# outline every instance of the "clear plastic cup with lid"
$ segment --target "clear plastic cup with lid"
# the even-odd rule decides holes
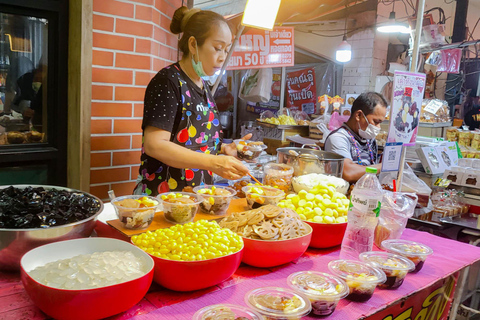
[[[410,272],[415,273],[421,270],[427,257],[433,253],[433,250],[429,247],[423,244],[416,242],[407,240],[395,239],[389,240],[384,240],[381,245],[386,251],[396,254],[400,255],[409,259],[415,264],[415,269]]]
[[[363,262],[350,260],[335,260],[329,262],[328,267],[331,272],[345,281],[349,289],[349,294],[346,298],[352,301],[363,302],[369,300],[372,296],[377,285],[386,282],[386,276],[384,272],[377,268]]]
[[[349,288],[345,282],[340,278],[326,273],[311,271],[302,271],[291,274],[287,279],[288,285],[295,291],[309,298],[312,305],[312,314],[322,316],[327,316],[333,313],[340,299],[345,298],[349,293]]]
[[[245,307],[237,305],[225,304],[219,304],[215,305],[211,305],[203,308],[197,311],[193,316],[192,320],[212,320],[216,319],[220,320],[229,319],[236,319],[238,318],[246,320],[263,320],[264,318],[262,315],[255,311]]]
[[[363,253],[359,255],[360,260],[380,269],[384,272],[386,276],[386,281],[382,284],[378,284],[379,288],[386,289],[395,289],[401,286],[407,273],[415,269],[414,263],[410,260],[402,256],[391,253],[380,251],[371,251]]]
[[[266,320],[295,320],[300,319],[310,313],[312,307],[309,299],[303,295],[296,292],[290,289],[274,287],[265,287],[249,291],[245,296],[245,303],[251,308],[264,316]]]

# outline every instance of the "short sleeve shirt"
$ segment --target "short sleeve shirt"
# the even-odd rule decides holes
[[[325,144],[325,151],[333,152],[346,158],[351,159],[354,163],[359,163],[359,156],[360,158],[361,164],[367,166],[379,163],[378,148],[375,139],[369,140],[362,139],[361,137],[350,129],[345,122],[340,128],[332,132],[327,138]],[[352,135],[358,147],[358,152],[353,141]],[[370,153],[371,148],[373,156],[373,162]]]

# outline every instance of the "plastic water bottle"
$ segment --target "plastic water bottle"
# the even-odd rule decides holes
[[[354,188],[351,193],[350,204],[348,214],[348,222],[346,231],[342,242],[340,256],[343,259],[357,259],[360,253],[373,250],[374,231],[378,221],[383,193],[381,185],[376,176],[377,170],[376,168],[367,167],[365,175],[356,183]]]

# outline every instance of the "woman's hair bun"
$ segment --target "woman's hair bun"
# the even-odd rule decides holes
[[[176,10],[173,16],[170,26],[170,31],[174,34],[179,34],[183,32],[182,27],[182,21],[189,10],[186,6],[182,6]]]

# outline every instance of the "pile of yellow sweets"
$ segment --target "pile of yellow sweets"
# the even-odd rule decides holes
[[[195,261],[206,260],[220,257],[235,253],[243,248],[243,241],[241,237],[228,229],[222,228],[214,221],[201,220],[194,222],[190,222],[183,225],[176,225],[169,228],[155,230],[146,232],[137,236],[132,236],[132,242],[141,249],[152,255],[163,259],[185,261]]]

